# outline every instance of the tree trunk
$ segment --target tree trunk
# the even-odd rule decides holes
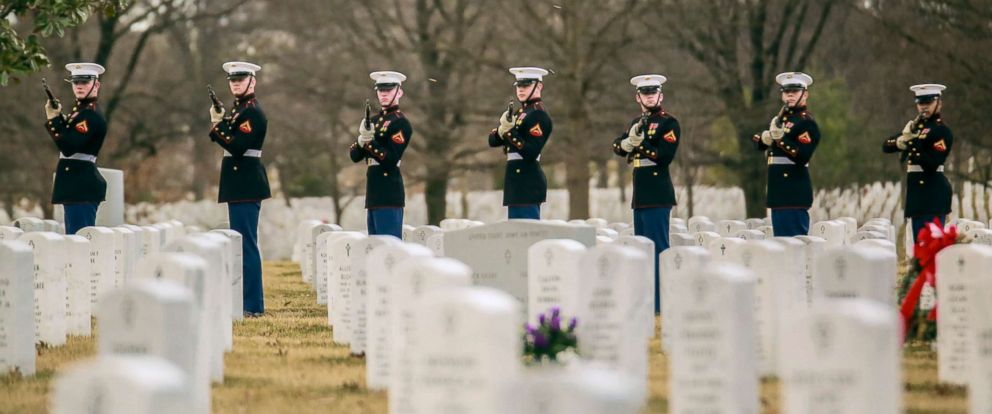
[[[428,224],[439,225],[440,221],[445,218],[446,210],[446,193],[450,172],[446,169],[437,169],[428,174],[425,181],[425,202],[427,207],[428,219]]]

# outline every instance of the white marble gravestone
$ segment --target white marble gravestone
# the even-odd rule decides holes
[[[210,376],[211,382],[222,383],[224,378],[223,356],[227,341],[224,333],[230,331],[224,326],[233,324],[229,314],[230,308],[224,300],[225,292],[229,292],[229,282],[223,279],[223,264],[221,259],[224,253],[224,246],[210,238],[197,237],[192,235],[181,237],[168,246],[166,250],[170,252],[187,253],[197,256],[205,262],[207,266],[204,273],[205,279],[204,310],[206,315],[210,348],[209,352]]]
[[[808,304],[812,302],[813,292],[813,284],[812,280],[815,264],[819,257],[827,248],[827,244],[824,239],[816,236],[796,236],[795,239],[802,241],[805,245],[805,258],[806,296]]]
[[[365,355],[368,341],[368,322],[367,303],[369,296],[368,258],[374,250],[389,245],[399,245],[404,242],[391,235],[372,235],[359,240],[355,247],[351,259],[352,265],[352,280],[351,293],[346,308],[350,316],[347,328],[350,333],[350,351],[352,355]]]
[[[350,329],[352,314],[350,307],[353,283],[354,262],[353,257],[357,252],[358,244],[368,237],[362,234],[351,232],[342,232],[338,236],[328,239],[327,248],[329,265],[332,269],[328,282],[328,319],[332,327],[333,341],[338,344],[350,344],[351,338],[351,333]]]
[[[708,247],[713,240],[721,239],[721,236],[717,233],[709,231],[704,231],[692,234],[695,238],[697,246],[704,247]]]
[[[989,279],[989,272],[992,267],[992,248],[974,244],[956,244],[944,248],[936,256],[936,291],[940,306],[937,315],[937,327],[938,377],[939,381],[957,384],[967,384],[974,344],[972,339],[973,320],[977,318],[989,318],[989,315],[976,315],[971,311],[979,307],[972,305],[990,295],[980,289],[989,285],[983,279]]]
[[[972,344],[971,349],[968,392],[970,413],[992,413],[992,278],[986,277],[973,278],[971,286],[973,290],[969,310],[970,314],[968,332],[971,336]],[[985,269],[992,268],[992,246],[979,251],[975,251],[972,258],[966,260],[984,262],[981,266]]]
[[[508,292],[523,304],[528,304],[527,253],[530,246],[539,241],[547,239],[573,239],[587,246],[595,244],[595,228],[588,226],[581,226],[550,224],[535,220],[514,220],[485,225],[467,229],[445,232],[443,236],[445,256],[457,259],[465,263],[473,270],[472,279],[475,285],[492,287]]]
[[[669,234],[670,247],[693,246],[698,246],[696,239],[693,235],[686,233],[673,233],[675,232]]]
[[[314,273],[316,268],[317,254],[316,240],[319,235],[327,232],[340,231],[341,227],[334,225],[321,223],[316,225],[310,229],[310,236],[307,242],[306,253],[306,271],[309,273],[304,278],[312,284],[315,282]]]
[[[411,402],[414,413],[484,413],[499,414],[504,389],[515,380],[521,370],[520,354],[522,350],[520,331],[522,310],[518,302],[510,294],[491,288],[477,287],[434,290],[426,294],[416,303],[413,335],[419,339],[408,351],[410,355],[412,395]]]
[[[229,264],[231,278],[232,318],[235,320],[242,320],[244,316],[244,280],[243,239],[241,234],[234,230],[226,229],[217,229],[211,231],[211,233],[222,234],[230,240],[230,256],[231,260]]]
[[[25,233],[30,232],[38,232],[45,231],[45,224],[43,220],[38,218],[32,217],[20,217],[13,222],[14,226],[20,229]]]
[[[711,261],[712,256],[708,250],[697,246],[681,246],[668,248],[660,254],[659,260],[661,284],[661,302],[662,306],[661,343],[662,349],[666,352],[671,352],[671,339],[678,323],[674,316],[678,312],[675,307],[676,299],[673,295],[672,288],[677,281],[699,270]]]
[[[644,268],[651,262],[651,257],[634,248],[616,245],[604,245],[590,248],[580,261],[580,280],[577,336],[580,355],[587,361],[595,361],[626,374],[645,387],[647,383],[647,347],[648,337],[645,333],[644,324],[646,307],[641,304],[644,298],[643,287]]]
[[[15,370],[25,376],[33,376],[36,370],[35,329],[35,293],[34,286],[35,280],[34,261],[32,249],[26,242],[13,240],[2,240],[0,244],[0,303],[0,372],[7,373]]]
[[[366,384],[369,389],[384,390],[389,384],[391,352],[391,337],[392,329],[390,315],[392,309],[391,292],[393,285],[393,273],[396,265],[405,259],[412,257],[431,257],[431,252],[424,246],[411,242],[400,244],[390,244],[370,252],[366,260],[368,292],[366,304],[367,323]]]
[[[827,221],[822,221],[814,223],[810,228],[809,235],[819,237],[825,240],[828,247],[838,247],[847,244],[848,239],[847,226],[845,222],[837,220],[831,220]]]
[[[194,355],[193,372],[189,373],[190,383],[194,390],[194,396],[198,406],[210,403],[211,361],[217,355],[222,355],[224,343],[216,343],[212,334],[217,318],[207,313],[206,309],[218,308],[219,299],[209,289],[217,290],[222,288],[216,279],[210,280],[206,276],[209,265],[205,260],[195,254],[187,253],[160,252],[142,259],[136,269],[136,280],[165,280],[180,284],[190,291],[192,298],[192,325],[196,328],[188,340],[192,342]]]
[[[94,227],[81,228],[76,235],[88,238],[90,245],[91,296],[91,306],[95,306],[102,295],[116,287],[115,232],[108,227]]]
[[[113,227],[109,229],[113,232],[114,240],[115,280],[114,287],[125,287],[132,271],[132,258],[134,254],[133,244],[134,234],[129,229],[122,227]]]
[[[173,364],[184,372],[191,395],[195,395],[203,413],[209,411],[209,381],[192,381],[199,372],[196,365],[197,336],[198,332],[196,314],[198,310],[192,291],[179,283],[168,279],[136,278],[126,287],[110,292],[101,300],[97,310],[97,320],[100,325],[100,334],[97,339],[97,351],[99,355],[147,355],[159,357]]]
[[[153,226],[141,226],[142,232],[141,246],[142,254],[141,258],[160,252],[162,245],[162,230]]]
[[[15,240],[21,236],[25,232],[21,229],[16,227],[10,226],[0,226],[0,241],[7,240]]]
[[[403,224],[401,228],[401,240],[405,242],[412,242],[413,234],[416,229],[416,227],[407,224]]]
[[[422,226],[419,226],[415,228],[412,234],[412,238],[409,242],[420,244],[426,246],[429,238],[435,234],[440,234],[444,232],[440,227],[432,225],[426,225]]]
[[[562,239],[550,239],[540,241],[532,245],[528,251],[528,298],[530,302],[528,306],[527,322],[532,323],[537,321],[539,314],[546,313],[551,309],[555,307],[559,308],[564,320],[576,315],[579,290],[580,258],[585,254],[586,246],[574,240]]]
[[[757,338],[756,348],[759,373],[763,376],[775,376],[778,371],[778,355],[779,328],[782,317],[792,312],[801,311],[799,293],[804,278],[797,266],[783,266],[783,258],[787,253],[781,244],[765,240],[760,241],[749,241],[731,253],[731,262],[741,265],[751,271],[757,281],[755,292],[754,321]]]
[[[50,412],[54,414],[98,413],[105,414],[154,414],[201,413],[196,410],[185,373],[173,364],[159,357],[143,355],[139,356],[102,356],[80,362],[62,371],[56,379],[52,388]]]
[[[91,334],[92,293],[91,252],[91,247],[88,239],[79,235],[66,235],[63,244],[65,263],[66,298],[66,331],[68,335],[87,336]]]
[[[42,342],[50,346],[59,346],[65,344],[67,331],[66,322],[66,303],[67,286],[65,275],[65,263],[66,257],[64,253],[65,245],[64,237],[52,232],[30,232],[25,234],[19,239],[32,247],[34,260],[35,314],[35,342]]]
[[[716,232],[717,230],[716,225],[708,217],[704,216],[694,216],[690,217],[687,223],[687,227],[690,233],[697,233],[705,231]]]
[[[409,257],[397,263],[394,268],[391,295],[391,306],[390,365],[388,403],[390,413],[405,413],[413,411],[414,383],[412,368],[413,361],[411,352],[421,338],[417,337],[414,328],[417,318],[419,299],[430,291],[455,287],[468,287],[471,283],[471,269],[457,260],[446,258]]]
[[[901,325],[894,308],[868,299],[831,299],[815,303],[808,312],[791,315],[783,335],[781,350],[782,354],[781,385],[783,413],[867,413],[890,414],[902,413],[901,347],[900,340]]]
[[[736,220],[721,220],[716,223],[717,231],[722,237],[733,237],[740,232],[748,229],[747,225],[744,221]]]
[[[892,252],[878,248],[845,246],[826,250],[816,261],[812,281],[812,301],[815,302],[821,298],[862,298],[874,300],[887,305],[895,305],[895,288],[897,273],[897,259]]]
[[[757,280],[751,271],[731,263],[717,262],[686,274],[672,282],[671,292],[675,302],[668,319],[673,320],[678,328],[672,332],[669,371],[669,400],[671,413],[692,413],[709,412],[755,414],[759,412],[758,391],[758,370],[755,347],[756,343],[754,316],[755,291]]]
[[[444,242],[445,238],[443,233],[438,233],[432,235],[428,238],[426,246],[431,250],[432,254],[439,257],[444,256]]]
[[[305,278],[311,277],[305,270],[307,263],[305,259],[308,256],[306,251],[309,238],[311,235],[311,229],[322,222],[318,220],[308,219],[299,222],[297,226],[296,238],[291,256],[291,260],[300,264],[301,272],[305,282],[309,282],[311,281]]]
[[[221,312],[225,322],[222,326],[225,343],[225,351],[229,351],[233,350],[233,325],[232,321],[235,320],[232,310],[232,303],[234,303],[233,274],[232,263],[232,240],[225,236],[218,233],[203,232],[193,234],[188,237],[205,239],[221,246],[221,252],[219,256],[219,264],[221,284],[224,288],[221,290],[218,298],[221,302]],[[238,317],[243,319],[243,313]]]

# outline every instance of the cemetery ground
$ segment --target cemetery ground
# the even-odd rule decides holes
[[[386,396],[384,392],[368,392],[364,385],[365,369],[364,360],[350,356],[348,347],[333,345],[325,309],[316,304],[314,291],[302,281],[298,266],[290,262],[267,262],[264,267],[267,317],[234,323],[234,351],[225,357],[225,383],[213,387],[213,408],[215,413],[328,413],[386,413]],[[11,373],[0,378],[0,413],[38,413],[47,411],[49,386],[62,367],[95,354],[95,338],[70,337],[65,347],[40,348],[36,376],[26,379]],[[908,413],[965,413],[966,395],[963,387],[942,385],[937,382],[937,355],[926,346],[911,346],[904,349],[903,362],[906,409]],[[650,350],[650,394],[646,413],[667,412],[667,362],[660,350],[660,340],[653,339]],[[763,413],[779,412],[778,383],[766,380],[762,382],[761,404]]]

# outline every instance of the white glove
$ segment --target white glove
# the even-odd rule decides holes
[[[370,141],[370,140],[374,138],[374,130],[372,126],[366,128],[364,117],[359,124],[358,130],[359,136]]]
[[[634,147],[630,142],[630,138],[626,138],[620,141],[620,146],[623,151],[628,152],[632,152],[634,151]]]
[[[916,121],[914,120],[910,120],[905,126],[902,131],[902,135],[912,135],[912,129]]]
[[[779,120],[778,116],[775,116],[771,121],[769,125],[769,130],[770,132],[779,131],[784,132],[784,128],[778,124]]]
[[[634,123],[628,131],[628,136],[627,141],[628,139],[630,145],[634,147],[640,146],[644,139],[643,130],[639,134],[637,130],[639,126],[639,123]]]
[[[912,136],[908,136],[904,134],[897,137],[896,142],[897,147],[901,150],[904,150],[908,148],[908,143],[912,138]]]
[[[510,131],[514,127],[514,123],[513,118],[507,119],[509,115],[508,111],[504,111],[499,119],[498,135],[501,137]]]
[[[225,113],[226,112],[224,108],[220,108],[219,111],[212,105],[210,108],[210,115],[212,124],[216,124],[222,121]]]
[[[770,132],[766,130],[761,133],[761,141],[764,145],[769,146],[772,144],[772,136]]]
[[[767,131],[769,133],[772,140],[781,140],[783,137],[785,133],[783,129],[769,129],[771,130]]]
[[[47,119],[51,120],[62,114],[61,113],[62,107],[60,103],[57,103],[55,108],[51,107],[51,102],[46,102],[45,108]]]

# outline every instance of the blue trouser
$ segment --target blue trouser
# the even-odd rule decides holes
[[[810,222],[808,210],[804,208],[780,208],[771,210],[771,215],[774,237],[791,237],[795,236],[808,235]]]
[[[98,207],[98,203],[75,203],[71,204],[63,204],[65,231],[67,235],[74,235],[82,228],[95,225],[96,216]]]
[[[535,205],[526,205],[508,206],[508,219],[531,219],[540,220],[540,203]]]
[[[243,306],[245,312],[258,313],[264,312],[262,269],[261,257],[257,240],[258,222],[261,204],[260,202],[239,202],[237,203],[228,203],[229,219],[231,229],[241,234],[242,238],[243,260]]]
[[[669,248],[669,226],[671,207],[652,207],[650,208],[636,208],[633,210],[634,224],[634,231],[636,235],[647,237],[653,241],[655,246],[655,253],[653,258],[654,266],[654,304],[655,314],[660,313],[660,289],[659,266],[659,254],[663,251]]]
[[[389,207],[384,208],[376,208],[367,210],[367,227],[369,235],[391,235],[396,237],[402,239],[403,208]]]
[[[946,217],[941,215],[942,216],[932,215],[926,215],[922,216],[917,216],[911,217],[912,231],[913,239],[915,243],[920,232],[924,227],[928,223],[932,223],[934,219],[938,219],[942,228],[946,221]]]

